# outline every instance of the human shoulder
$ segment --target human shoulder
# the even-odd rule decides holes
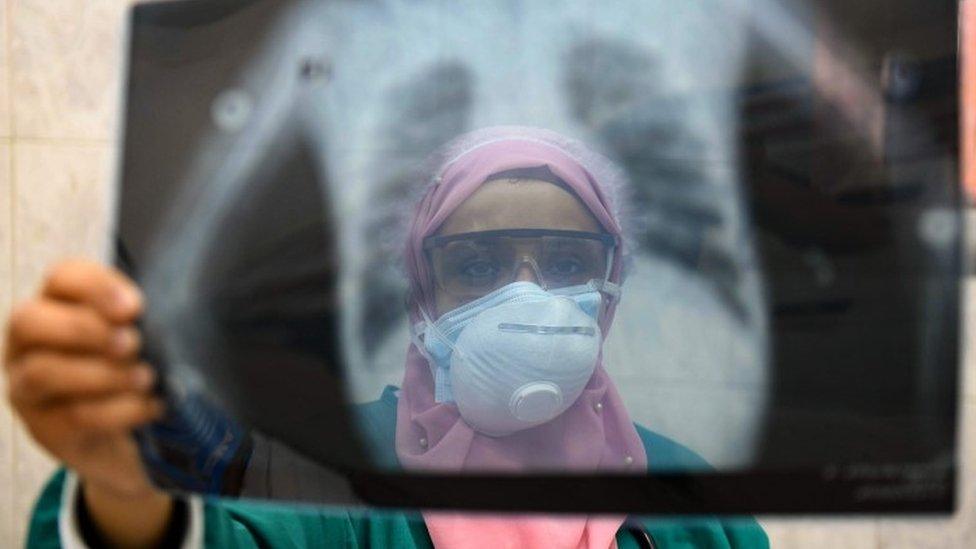
[[[769,549],[768,536],[753,517],[722,517],[693,516],[689,517],[655,518],[637,519],[659,547],[688,547],[750,549]],[[648,473],[703,473],[715,471],[713,467],[703,458],[692,450],[668,437],[636,424],[634,425],[648,455]]]
[[[398,463],[395,453],[395,440],[396,418],[399,389],[392,385],[385,388],[379,399],[366,403],[356,405],[352,410],[358,424],[358,429],[364,438],[363,442],[379,465],[398,467]],[[683,472],[702,472],[714,470],[706,460],[692,450],[668,437],[650,430],[638,424],[634,425],[648,456],[648,469],[652,472],[678,471]]]
[[[709,472],[715,469],[703,458],[692,450],[668,437],[650,430],[638,424],[635,424],[636,431],[641,440],[648,458],[648,471],[657,473],[666,472]]]
[[[385,388],[379,399],[371,402],[355,405],[352,410],[352,415],[357,424],[357,431],[360,435],[362,443],[376,466],[389,470],[399,468],[399,461],[395,453],[396,419],[399,389],[392,385]]]

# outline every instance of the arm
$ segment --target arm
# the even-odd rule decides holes
[[[142,311],[142,297],[133,283],[115,270],[88,261],[65,262],[51,271],[38,295],[19,306],[9,319],[4,365],[8,381],[8,394],[11,405],[35,440],[52,455],[76,471],[84,488],[82,499],[101,536],[112,545],[131,547],[152,546],[160,540],[172,515],[172,497],[154,488],[142,466],[131,430],[161,416],[162,404],[153,396],[154,372],[148,365],[139,362],[140,336],[133,323]]]
[[[92,522],[104,536],[115,544],[127,547],[147,547],[157,545],[164,537],[172,521],[174,506],[174,499],[167,494],[153,490],[134,496],[112,492],[99,485],[82,486],[79,487],[80,493],[79,504],[84,506]]]
[[[154,488],[142,464],[131,430],[161,417],[163,407],[153,394],[154,377],[150,366],[138,362],[140,339],[133,326],[143,307],[138,289],[119,272],[91,262],[67,262],[53,270],[39,295],[20,306],[9,321],[5,361],[10,403],[37,442],[75,473],[58,472],[40,497],[31,524],[27,547],[84,547],[85,541],[78,527],[79,512],[86,513],[95,537],[112,547],[153,547],[169,540],[174,512],[180,507],[171,495]],[[211,501],[204,505],[199,498],[190,498],[181,546],[249,547],[360,546],[358,530],[353,528],[348,514],[341,511],[301,512],[291,508],[232,502]]]
[[[384,545],[389,538],[409,539],[409,522],[394,514],[370,527],[373,522],[365,512],[359,519],[352,519],[348,513],[340,509],[320,510],[304,509],[268,504],[215,499],[206,501],[194,496],[186,501],[185,527],[175,534],[169,532],[162,546],[189,549],[204,547],[241,547],[298,548],[307,546],[340,548]],[[79,509],[72,506],[78,494],[77,477],[61,468],[48,482],[37,501],[31,519],[26,547],[33,549],[46,548],[82,549],[88,546],[77,521]],[[126,546],[109,541],[110,546]]]

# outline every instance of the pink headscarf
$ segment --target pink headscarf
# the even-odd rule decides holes
[[[429,364],[414,345],[410,346],[397,412],[396,451],[400,462],[406,469],[439,471],[510,472],[544,469],[563,472],[604,471],[645,471],[648,457],[616,389],[602,366],[602,353],[594,373],[579,399],[564,413],[548,423],[499,438],[479,434],[465,423],[454,403],[435,403],[433,378]],[[419,308],[434,312],[433,280],[422,246],[424,239],[435,233],[448,217],[492,175],[510,170],[544,166],[568,185],[608,233],[621,237],[621,230],[603,186],[571,152],[559,144],[566,139],[543,130],[511,128],[500,135],[474,144],[438,168],[435,181],[420,203],[412,221],[406,253],[406,264],[412,292],[411,322],[420,321]],[[436,547],[529,547],[606,548],[615,546],[615,535],[624,517],[491,517],[456,513],[424,512],[425,523]],[[622,253],[618,246],[610,281],[619,283],[622,276]],[[615,307],[609,307],[599,321],[604,336],[609,332]],[[475,133],[493,135],[506,128],[499,128]]]

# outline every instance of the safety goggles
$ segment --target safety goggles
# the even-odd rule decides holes
[[[585,284],[594,279],[604,281],[609,276],[616,240],[609,234],[578,231],[539,229],[507,229],[428,237],[424,241],[424,247],[433,268],[435,282],[443,291],[457,298],[468,299],[478,298],[517,280],[525,268],[529,268],[537,283],[547,290]]]

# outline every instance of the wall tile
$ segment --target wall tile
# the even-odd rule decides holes
[[[22,299],[34,293],[44,272],[51,263],[68,256],[97,257],[105,244],[109,215],[107,203],[110,185],[109,174],[111,151],[108,145],[60,145],[16,142],[13,149],[14,175],[13,209],[14,213],[14,297]],[[11,506],[15,519],[14,540],[23,539],[32,506],[42,485],[54,468],[54,462],[40,450],[18,424],[13,431],[13,502]]]
[[[14,211],[14,264],[15,296],[23,298],[34,292],[47,268],[52,262],[71,256],[97,257],[106,244],[106,233],[109,223],[108,197],[111,184],[111,147],[103,144],[70,144],[26,143],[17,141],[14,147],[15,176]]]
[[[35,502],[43,486],[55,469],[55,462],[41,449],[35,445],[33,441],[20,425],[15,422],[12,432],[14,455],[12,473],[14,477],[11,502],[10,508],[14,518],[9,547],[22,546],[26,537],[32,510]]]
[[[3,38],[0,42],[0,137],[8,137],[11,131],[10,124],[10,93],[9,86],[10,82],[9,65],[8,33],[7,32],[9,19],[8,14],[8,2],[5,0],[0,3],[0,34]]]
[[[14,451],[13,430],[13,419],[5,397],[0,396],[0,547],[15,547],[14,526],[19,517],[15,517],[13,502],[14,491],[12,466]],[[0,319],[6,319],[11,303],[11,256],[12,252],[11,221],[10,144],[3,140],[0,144]],[[0,395],[6,395],[6,385],[5,376],[0,373]],[[3,356],[5,340],[0,336],[0,356]]]
[[[13,132],[17,137],[84,139],[110,139],[114,132],[115,111],[117,107],[124,11],[130,0],[59,0],[55,1],[9,0],[11,27],[10,40],[11,92],[16,99],[13,105]]]
[[[878,549],[877,521],[867,519],[847,520],[783,519],[759,519],[769,536],[771,547],[775,549]]]
[[[976,323],[976,285],[975,278],[969,277],[965,285],[964,293],[962,338],[963,338],[962,352],[963,368],[962,375],[963,393],[965,397],[971,400],[976,400]],[[972,224],[976,227],[976,221]],[[976,242],[975,234],[973,242]]]

